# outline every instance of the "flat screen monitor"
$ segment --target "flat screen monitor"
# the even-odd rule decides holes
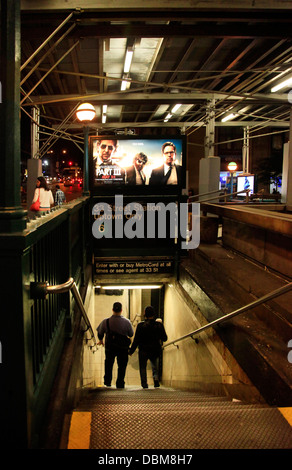
[[[219,189],[224,189],[226,186],[227,182],[228,172],[220,172],[220,180]]]
[[[249,189],[250,190],[249,194],[253,194],[255,190],[255,175],[238,175],[237,178],[237,192],[242,191]],[[245,196],[246,194],[246,192],[242,192],[244,193],[237,195],[240,196]]]
[[[95,194],[114,193],[147,194],[161,194],[176,193],[185,188],[186,180],[185,136],[171,137],[162,137],[112,136],[90,136],[89,143],[89,173],[90,189]]]

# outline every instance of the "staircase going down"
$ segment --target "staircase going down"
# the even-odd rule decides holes
[[[67,430],[64,428],[61,448],[70,449],[292,449],[292,408],[279,408],[255,404],[248,404],[223,397],[211,396],[199,392],[174,390],[166,387],[143,389],[134,386],[121,389],[100,387],[96,389],[89,389],[77,407],[67,419]]]

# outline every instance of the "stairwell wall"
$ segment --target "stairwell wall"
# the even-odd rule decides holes
[[[170,345],[163,350],[163,363],[162,384],[168,386],[178,388],[205,392],[255,403],[264,401],[258,391],[251,383],[230,352],[225,346],[213,329],[210,329],[196,337],[198,341],[190,337],[179,342],[175,345]],[[207,322],[193,301],[176,281],[165,288],[164,321],[165,328],[168,335],[168,343],[204,325]],[[198,291],[198,295],[205,295]]]

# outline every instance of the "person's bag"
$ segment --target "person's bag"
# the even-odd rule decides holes
[[[109,319],[107,319],[107,342],[109,346],[112,346],[121,349],[128,349],[131,343],[131,342],[130,338],[125,335],[120,334],[112,331],[109,326]]]
[[[39,191],[39,195],[37,201],[36,201],[33,203],[32,204],[30,207],[30,211],[39,211],[40,209],[40,189]]]

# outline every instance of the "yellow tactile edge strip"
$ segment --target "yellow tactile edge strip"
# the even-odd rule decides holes
[[[90,445],[90,429],[92,412],[73,412],[72,414],[69,432],[68,442],[67,449],[89,449]]]
[[[283,407],[277,409],[279,409],[279,410],[290,425],[291,427],[292,425],[292,407],[288,407],[282,408]]]

